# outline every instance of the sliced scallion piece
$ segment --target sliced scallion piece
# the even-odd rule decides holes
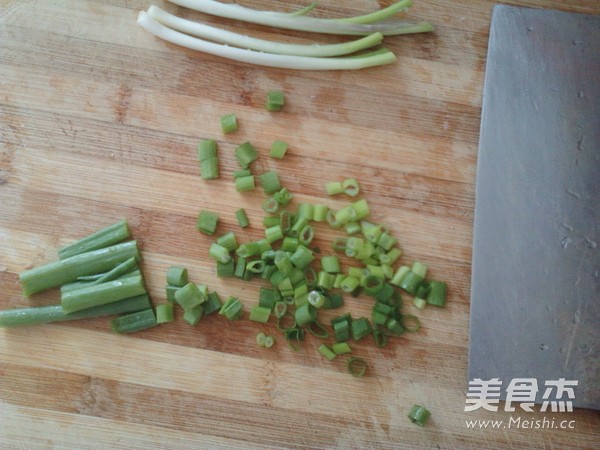
[[[214,234],[218,224],[219,218],[218,214],[212,212],[207,210],[201,210],[198,216],[196,224],[196,229],[201,232],[205,234],[210,235]]]
[[[254,147],[250,142],[246,141],[238,146],[235,150],[235,156],[238,162],[244,169],[248,168],[250,164],[258,158],[258,153]]]
[[[245,228],[249,226],[249,221],[246,212],[243,208],[238,209],[235,214],[238,223],[241,228]]]
[[[337,356],[326,344],[321,344],[318,348],[319,353],[325,357],[327,359],[331,361],[332,360]]]
[[[251,191],[255,189],[255,177],[252,175],[245,176],[239,177],[235,179],[235,186],[237,192],[246,192]]]
[[[139,331],[153,327],[157,325],[157,321],[153,310],[151,308],[142,311],[129,314],[116,318],[111,321],[111,327],[113,331],[123,334],[126,333],[130,333]]]
[[[173,305],[172,303],[164,303],[156,306],[156,321],[158,324],[170,322],[174,320],[174,316]]]
[[[277,140],[272,143],[270,150],[270,157],[276,159],[283,159],[286,153],[288,148],[288,144],[283,141]]]
[[[220,122],[223,133],[228,134],[233,132],[237,130],[238,128],[237,118],[235,114],[232,113],[221,116]]]
[[[353,376],[358,378],[362,377],[366,373],[367,367],[366,361],[364,359],[357,357],[350,357],[346,362],[347,369]]]
[[[431,414],[425,407],[415,404],[411,409],[408,416],[411,422],[423,427],[431,415]]]
[[[180,287],[185,286],[189,282],[188,277],[188,270],[185,268],[173,266],[168,269],[167,274],[167,281],[168,285]]]

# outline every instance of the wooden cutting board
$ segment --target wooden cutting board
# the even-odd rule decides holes
[[[385,44],[400,57],[395,65],[356,72],[297,72],[254,67],[184,50],[157,40],[135,25],[136,13],[151,3],[144,1],[66,1],[44,2],[0,0],[0,309],[57,303],[57,291],[22,298],[17,273],[56,258],[56,248],[125,217],[143,249],[145,275],[155,304],[164,301],[165,270],[173,264],[188,267],[192,280],[206,283],[225,296],[236,295],[249,307],[256,303],[259,284],[217,279],[207,253],[210,240],[194,230],[196,214],[203,208],[221,213],[220,232],[234,229],[242,241],[261,237],[262,193],[236,194],[231,179],[234,146],[248,139],[261,151],[257,172],[275,168],[298,202],[324,203],[339,208],[345,200],[325,198],[324,182],[349,177],[358,177],[375,221],[387,224],[400,239],[405,262],[422,261],[430,266],[430,276],[449,281],[448,308],[417,311],[424,327],[418,332],[395,340],[383,350],[366,340],[353,345],[354,353],[369,362],[368,376],[357,380],[345,372],[343,360],[326,361],[315,351],[319,341],[309,337],[297,353],[280,340],[271,350],[258,349],[253,338],[259,330],[275,333],[273,325],[260,326],[247,320],[229,323],[221,317],[209,317],[193,328],[177,317],[176,322],[130,336],[113,335],[104,319],[0,331],[0,448],[202,448],[235,447],[389,448],[592,447],[599,441],[599,413],[583,410],[568,414],[577,427],[569,430],[468,429],[465,420],[509,420],[509,412],[465,413],[471,247],[476,155],[491,1],[419,1],[409,15],[412,20],[431,20],[437,27],[435,34],[388,38]],[[195,150],[198,140],[209,136],[220,140],[221,180],[203,183],[199,178]],[[316,14],[348,15],[375,9],[390,2],[323,0]],[[530,0],[520,4],[599,14],[597,1],[545,2]],[[236,28],[257,36],[275,38],[269,29],[206,17],[164,4],[179,14]],[[268,89],[283,89],[288,102],[283,112],[269,113],[263,107]],[[415,402],[430,409],[433,418],[424,429],[411,424],[405,416]],[[234,111],[240,120],[240,131],[223,137],[219,129],[219,116]],[[289,142],[290,152],[282,162],[267,158],[267,149],[275,138]],[[243,1],[246,6],[285,11],[305,2]],[[368,299],[347,299],[346,309],[357,316],[370,314]],[[234,212],[242,206],[248,211],[252,227],[241,232],[235,223]],[[325,227],[317,227],[317,244],[324,250],[336,234]],[[292,41],[309,42],[310,37],[289,31]],[[321,41],[337,42],[333,36],[318,36]]]

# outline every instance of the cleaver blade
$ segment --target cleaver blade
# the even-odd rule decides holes
[[[575,407],[600,409],[600,365],[599,342],[600,320],[600,16],[498,5],[493,10],[486,67],[477,167],[472,269],[468,379],[502,380],[501,399],[506,399],[508,383],[516,379],[536,380],[535,402],[567,400]],[[571,397],[548,391],[547,381],[558,380],[578,381]]]

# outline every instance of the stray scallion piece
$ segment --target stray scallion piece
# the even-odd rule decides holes
[[[342,184],[343,191],[346,195],[354,197],[355,196],[359,194],[360,190],[359,185],[357,180],[353,178],[348,178],[343,181]]]
[[[236,178],[235,180],[236,192],[246,192],[251,191],[255,189],[255,178],[252,174],[248,176],[245,176]]]
[[[218,224],[219,218],[218,214],[206,210],[202,210],[199,214],[197,219],[196,228],[199,231],[205,234],[210,235],[214,234]]]
[[[200,290],[196,284],[190,282],[183,287],[178,290],[175,294],[175,299],[178,304],[185,310],[191,309],[205,302],[206,298]]]
[[[242,208],[240,208],[240,209],[236,211],[235,215],[238,223],[241,228],[245,228],[249,226],[249,220],[247,216],[246,211]]]
[[[344,192],[344,189],[341,182],[333,181],[325,184],[327,194],[330,195],[335,195],[340,194]]]
[[[277,140],[272,143],[270,151],[270,157],[276,159],[283,159],[286,153],[288,148],[288,144],[283,141]]]
[[[266,335],[264,341],[264,347],[266,348],[270,348],[274,345],[276,341],[274,337],[270,335]]]
[[[220,310],[222,303],[219,296],[217,292],[211,292],[207,295],[207,299],[202,305],[203,311],[203,315],[208,315]]]
[[[228,114],[221,116],[220,122],[222,131],[226,134],[231,133],[237,130],[238,129],[238,125],[236,115],[232,113],[233,114]]]
[[[264,191],[267,195],[276,193],[282,189],[282,187],[278,175],[275,171],[270,171],[260,175],[260,180]]]
[[[153,310],[151,308],[142,311],[129,314],[116,318],[111,321],[111,327],[113,331],[123,334],[139,331],[153,327],[157,325],[157,321]]]
[[[366,373],[367,365],[365,360],[361,358],[357,357],[350,357],[346,362],[347,369],[353,376],[358,378],[362,377]]]
[[[427,303],[436,306],[441,307],[445,306],[446,300],[447,291],[447,287],[446,283],[433,280],[429,282],[430,290],[427,296]]]
[[[237,298],[233,297],[229,297],[225,303],[222,306],[219,311],[219,315],[224,315],[227,319],[231,320],[235,320],[241,318],[243,314],[243,304]]]
[[[253,175],[250,169],[241,169],[232,172],[233,178],[236,179],[241,177]]]
[[[199,142],[198,147],[198,159],[200,167],[200,175],[203,180],[213,180],[219,177],[217,150],[216,141],[213,139],[207,139]]]
[[[423,427],[431,415],[431,414],[425,407],[415,404],[411,409],[408,416],[411,422]]]
[[[318,348],[319,353],[320,353],[327,359],[331,361],[332,360],[336,357],[336,353],[331,350],[326,344],[321,344]]]
[[[181,287],[185,286],[188,282],[188,270],[185,268],[173,266],[168,269],[167,274],[167,281],[168,285],[172,286]]]
[[[165,304],[160,304],[156,306],[156,320],[158,324],[170,322],[174,320],[174,311],[172,303],[163,303]]]
[[[257,305],[254,305],[250,310],[249,316],[249,320],[254,321],[261,323],[267,323],[270,317],[271,309]]]
[[[250,142],[246,141],[238,146],[235,150],[235,156],[238,162],[242,167],[243,169],[247,169],[252,162],[258,158],[258,152]]]
[[[331,348],[333,352],[337,355],[342,354],[351,353],[351,347],[345,342],[337,342],[333,344],[332,344]]]
[[[198,324],[204,313],[203,305],[198,305],[194,307],[184,310],[183,318],[186,322],[192,326],[196,326]]]
[[[212,258],[217,262],[224,264],[231,262],[231,256],[228,249],[222,246],[215,242],[213,242],[209,249],[209,253]]]
[[[267,110],[272,111],[277,111],[281,110],[285,103],[284,94],[281,90],[270,90],[267,94],[267,101],[266,106]]]

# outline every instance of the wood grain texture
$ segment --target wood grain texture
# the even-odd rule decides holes
[[[229,180],[236,167],[233,150],[237,144],[250,139],[262,153],[256,170],[277,169],[284,183],[302,201],[343,205],[343,199],[324,199],[324,181],[351,176],[359,179],[375,220],[387,224],[400,238],[406,261],[426,261],[433,277],[449,280],[449,307],[419,312],[424,327],[417,334],[401,337],[383,350],[363,340],[353,347],[369,364],[368,376],[357,380],[346,374],[342,360],[327,362],[315,350],[318,341],[310,336],[297,353],[281,342],[267,352],[256,347],[253,336],[260,330],[275,330],[246,320],[231,324],[220,317],[208,317],[193,329],[178,314],[176,322],[129,336],[114,336],[104,319],[0,331],[0,449],[73,448],[458,448],[598,448],[600,414],[582,409],[563,417],[576,421],[575,430],[466,429],[465,420],[509,420],[509,412],[464,413],[468,341],[470,268],[475,173],[483,80],[492,0],[419,0],[409,14],[415,20],[431,20],[437,27],[434,34],[388,38],[385,43],[400,57],[397,65],[356,72],[298,72],[252,67],[184,50],[157,40],[135,25],[136,16],[150,1],[0,1],[0,309],[58,302],[55,290],[22,298],[17,273],[56,258],[57,247],[126,217],[143,250],[145,273],[154,302],[164,301],[165,269],[174,264],[188,267],[193,280],[204,282],[224,295],[238,295],[248,307],[256,303],[259,284],[218,279],[207,254],[210,241],[194,230],[195,217],[202,208],[221,212],[219,232],[234,229],[241,241],[262,237],[261,191],[239,195]],[[219,139],[221,180],[209,183],[199,180],[195,151],[197,140],[211,136]],[[374,10],[391,2],[322,0],[314,15],[338,16]],[[600,7],[595,0],[565,1],[522,0],[516,4],[598,14]],[[272,115],[262,107],[267,89],[283,88],[288,102],[284,111]],[[434,415],[426,428],[415,427],[405,417],[413,403],[425,404]],[[290,11],[306,2],[247,0],[239,2],[249,7]],[[240,120],[240,131],[224,137],[220,132],[218,117],[234,111]],[[287,140],[291,150],[282,162],[265,157],[273,139]],[[233,29],[240,25],[164,4],[166,9]],[[346,309],[357,315],[369,315],[370,305],[363,299],[347,299]],[[253,225],[245,231],[237,228],[233,212],[243,205]],[[244,25],[243,30],[260,37],[275,38],[276,32],[259,26]],[[323,249],[336,233],[319,226],[317,244]],[[311,38],[296,32],[280,32],[295,42],[309,42]],[[337,36],[317,36],[321,41],[338,42]],[[540,412],[522,418],[544,418]]]

